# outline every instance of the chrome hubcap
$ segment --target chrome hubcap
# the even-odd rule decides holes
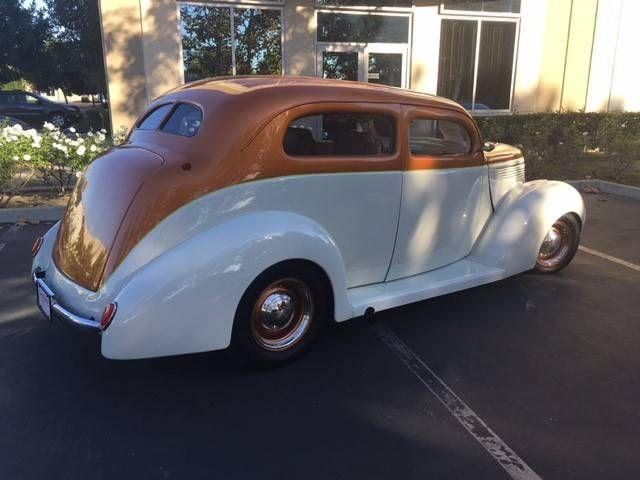
[[[547,268],[554,267],[562,263],[571,250],[570,246],[571,234],[567,225],[561,221],[557,221],[548,232],[543,241],[538,256],[537,263],[542,266]]]
[[[260,311],[262,325],[266,328],[274,331],[286,327],[290,322],[294,312],[294,306],[293,299],[287,293],[275,293],[268,296],[262,304]]]
[[[290,278],[277,281],[268,286],[258,298],[252,311],[251,327],[254,338],[260,346],[270,351],[281,351],[290,348],[302,339],[309,328],[313,319],[313,303],[310,289],[300,280]]]
[[[540,251],[540,256],[549,257],[553,255],[560,248],[562,241],[562,235],[554,225],[549,231],[543,241]]]

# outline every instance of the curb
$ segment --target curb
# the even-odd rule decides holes
[[[29,223],[35,223],[51,221],[58,221],[63,215],[66,207],[27,207],[25,208],[18,208],[0,209],[0,223],[16,223],[20,222]]]
[[[640,200],[640,187],[636,187],[603,180],[594,179],[592,180],[576,180],[567,182],[575,187],[582,193],[602,193],[625,197],[637,200]]]

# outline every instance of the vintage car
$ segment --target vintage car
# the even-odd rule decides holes
[[[232,343],[259,363],[279,364],[305,351],[327,322],[337,322],[491,282],[527,271],[556,272],[569,264],[578,247],[585,212],[582,198],[572,186],[556,181],[524,181],[524,160],[519,149],[503,144],[484,144],[475,121],[460,105],[446,99],[378,85],[297,77],[241,77],[206,80],[184,85],[155,100],[136,123],[126,143],[94,161],[80,177],[62,220],[34,244],[32,273],[41,310],[48,318],[101,334],[101,354],[111,359],[136,359],[225,349]]]

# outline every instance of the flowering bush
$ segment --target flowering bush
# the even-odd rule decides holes
[[[19,124],[0,126],[0,206],[22,190],[34,176],[39,175],[44,183],[54,188],[61,195],[66,193],[73,185],[75,177],[86,165],[121,141],[119,136],[114,139],[108,138],[104,130],[80,135],[73,127],[64,133],[50,123],[45,123],[43,132],[39,133],[35,129],[25,130]]]

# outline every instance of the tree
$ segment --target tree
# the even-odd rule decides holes
[[[33,4],[26,6],[19,0],[0,0],[0,83],[10,82],[21,79],[25,79],[36,85],[41,67],[41,61],[45,56],[44,50],[47,39],[50,35],[50,27],[42,11],[37,10]]]
[[[46,46],[49,70],[46,77],[39,79],[39,88],[44,83],[48,83],[47,87],[60,88],[66,94],[85,94],[106,93],[106,88],[101,39],[98,0],[46,0],[46,12],[52,34]]]

